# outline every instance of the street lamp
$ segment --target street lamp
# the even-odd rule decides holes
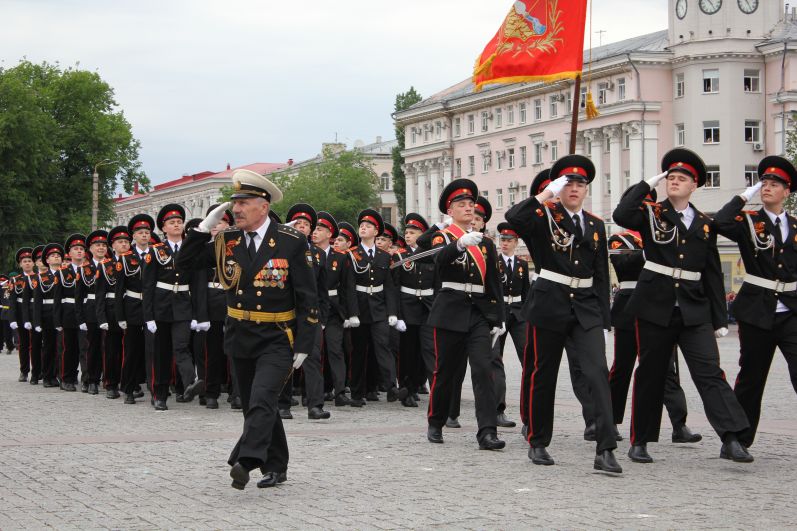
[[[99,199],[99,180],[98,167],[116,164],[120,161],[111,161],[108,159],[104,159],[96,164],[94,167],[92,189],[92,213],[91,230],[93,231],[97,229],[98,221]]]

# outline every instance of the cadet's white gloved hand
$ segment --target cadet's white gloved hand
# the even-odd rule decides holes
[[[653,177],[646,179],[646,181],[649,185],[651,189],[655,188],[661,180],[665,178],[667,176],[668,172],[664,172],[662,173],[657,175]]]
[[[561,191],[568,182],[568,176],[561,176],[548,184],[545,189],[552,192],[554,198],[558,197]]]
[[[35,331],[39,333],[42,332],[42,328],[40,326],[36,326],[34,329]]]
[[[229,208],[231,202],[224,202],[209,213],[206,217],[199,225],[197,229],[202,232],[208,233],[221,221],[225,214],[225,210]]]
[[[452,217],[447,215],[446,215],[441,222],[438,222],[434,225],[440,230],[442,230],[450,226],[453,221]]]
[[[347,319],[343,321],[343,328],[346,329],[350,328],[351,324],[349,319]]]
[[[356,328],[360,326],[360,321],[358,316],[354,316],[349,318],[349,324],[350,328]]]
[[[63,327],[59,326],[55,328],[57,330],[55,331],[61,332],[63,331]]]
[[[491,337],[500,336],[502,328],[495,326],[497,327],[492,327],[492,329],[490,331],[490,335]]]
[[[16,321],[12,321],[10,324],[10,328],[13,330],[17,330],[18,328],[18,324]]]
[[[471,232],[467,233],[457,240],[457,248],[462,252],[467,246],[478,245],[482,241],[483,237],[483,233],[476,231]]]
[[[406,323],[402,320],[398,320],[395,326],[396,330],[400,332],[406,332],[407,328]]]
[[[760,190],[764,182],[760,181],[754,185],[750,187],[746,188],[746,189],[743,193],[739,194],[745,201],[750,201]]]
[[[294,227],[294,226],[298,220],[298,219],[291,221],[287,223],[285,223],[285,225],[290,227]]]
[[[304,361],[308,356],[307,354],[299,353],[295,353],[293,359],[293,368],[295,369],[299,369]]]
[[[718,338],[725,337],[728,333],[729,332],[728,328],[724,327],[720,328],[715,331],[715,337]]]
[[[190,325],[190,330],[195,331],[197,331],[197,326],[198,324],[196,320],[191,320]]]
[[[210,322],[198,322],[196,326],[196,331],[200,332],[204,332],[208,331],[211,325]]]
[[[25,322],[24,324],[24,328],[27,330],[32,330],[32,326],[31,322]]]
[[[86,323],[82,323],[78,325],[80,330],[86,332],[88,328]]]
[[[398,321],[398,320],[396,316],[391,315],[391,316],[388,317],[388,323],[390,327],[395,327]]]
[[[119,325],[120,329],[125,330],[127,329],[127,325],[126,321],[118,321],[118,327]]]
[[[501,328],[500,330],[500,334],[498,335],[504,335],[507,331],[505,323],[502,322]]]
[[[157,326],[155,321],[146,321],[146,326],[149,332],[154,334],[157,330]]]
[[[99,326],[99,328],[105,331],[107,331],[109,328],[109,326],[107,322],[105,323],[101,323]]]
[[[609,330],[605,329],[603,330],[604,340],[605,344],[608,344],[609,332]]]

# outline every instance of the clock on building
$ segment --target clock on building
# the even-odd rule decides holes
[[[747,14],[751,14],[756,11],[759,5],[759,0],[737,0],[739,8],[743,13]]]
[[[687,13],[688,4],[688,0],[676,0],[675,11],[677,18],[683,20]]]
[[[699,0],[698,4],[702,12],[708,15],[712,15],[718,12],[722,5],[722,0]]]

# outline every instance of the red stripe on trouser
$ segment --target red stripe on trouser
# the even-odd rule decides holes
[[[528,345],[530,325],[526,324],[526,336],[524,345],[523,356],[523,364],[522,369],[521,384],[520,389],[521,395],[520,399],[521,403],[521,409],[526,405],[526,401],[529,398],[526,396],[524,401],[524,396],[528,393],[525,385],[528,368]]]
[[[742,336],[741,325],[738,329],[738,333],[740,348],[740,355],[738,364],[741,369],[742,363]],[[740,381],[741,374],[741,370],[740,370],[735,380],[734,388],[739,385]]]
[[[61,372],[60,370],[62,384],[64,380],[65,366],[64,368],[65,348],[65,335],[63,331],[61,333],[62,346],[61,365]]]
[[[106,359],[108,347],[108,333],[106,332],[103,344],[102,356],[103,376],[103,383],[106,388],[109,384]],[[100,332],[101,338],[102,336],[102,332]]]
[[[530,441],[534,434],[533,423],[533,393],[535,377],[537,373],[538,365],[537,331],[536,325],[533,329],[533,342],[534,362],[534,366],[530,381],[528,400],[528,406],[529,416],[528,414],[529,425],[527,441]]]
[[[439,359],[437,341],[437,330],[436,326],[433,330],[433,338],[435,358],[435,367],[433,373],[433,377],[429,392],[429,408],[427,418],[431,418],[434,412],[433,406],[434,402],[434,393],[436,385],[439,363]]]
[[[33,343],[32,336],[32,331],[28,330],[29,342],[28,356],[29,358],[29,366],[32,372],[33,368],[33,360],[32,347]]]
[[[205,382],[209,381],[208,380],[209,366],[208,360],[207,335],[207,331],[206,333],[204,343],[204,374]]]
[[[637,380],[636,376],[634,375],[632,386],[632,404],[630,430],[631,442],[632,446],[636,441],[635,424],[634,420],[635,418],[634,414],[635,406],[635,392]],[[638,320],[635,318],[635,332],[637,351],[637,360],[639,360],[641,353],[641,344]]]

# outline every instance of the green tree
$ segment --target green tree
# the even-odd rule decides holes
[[[142,190],[149,189],[149,181],[142,171],[139,156],[140,142],[133,137],[131,126],[115,102],[113,89],[96,74],[73,67],[64,69],[56,65],[21,61],[16,67],[0,70],[0,188],[3,192],[0,202],[0,263],[4,269],[15,268],[14,255],[17,247],[50,242],[63,242],[68,233],[89,231],[91,218],[92,176],[96,164],[102,161],[113,162],[97,168],[100,178],[99,224],[105,225],[113,216],[113,195],[119,184],[129,194],[137,181]]]
[[[787,132],[786,158],[790,160],[797,167],[797,129],[793,128]],[[785,200],[784,207],[786,211],[793,215],[797,215],[797,198],[795,198],[795,194],[792,194]]]
[[[395,133],[398,144],[392,151],[393,167],[394,192],[397,198],[399,213],[399,219],[402,219],[406,211],[406,177],[402,168],[404,162],[404,158],[401,154],[405,147],[405,134],[404,127],[397,125],[395,127]],[[421,96],[412,86],[407,92],[397,94],[394,108],[396,113],[407,109],[422,100]]]
[[[284,220],[288,209],[295,203],[309,203],[316,209],[330,212],[338,221],[346,221],[355,224],[358,213],[367,206],[379,209],[381,204],[377,191],[378,178],[367,158],[357,150],[334,153],[328,150],[323,153],[319,163],[305,166],[296,173],[283,171],[269,176],[283,192],[283,200],[274,206],[275,212]]]

